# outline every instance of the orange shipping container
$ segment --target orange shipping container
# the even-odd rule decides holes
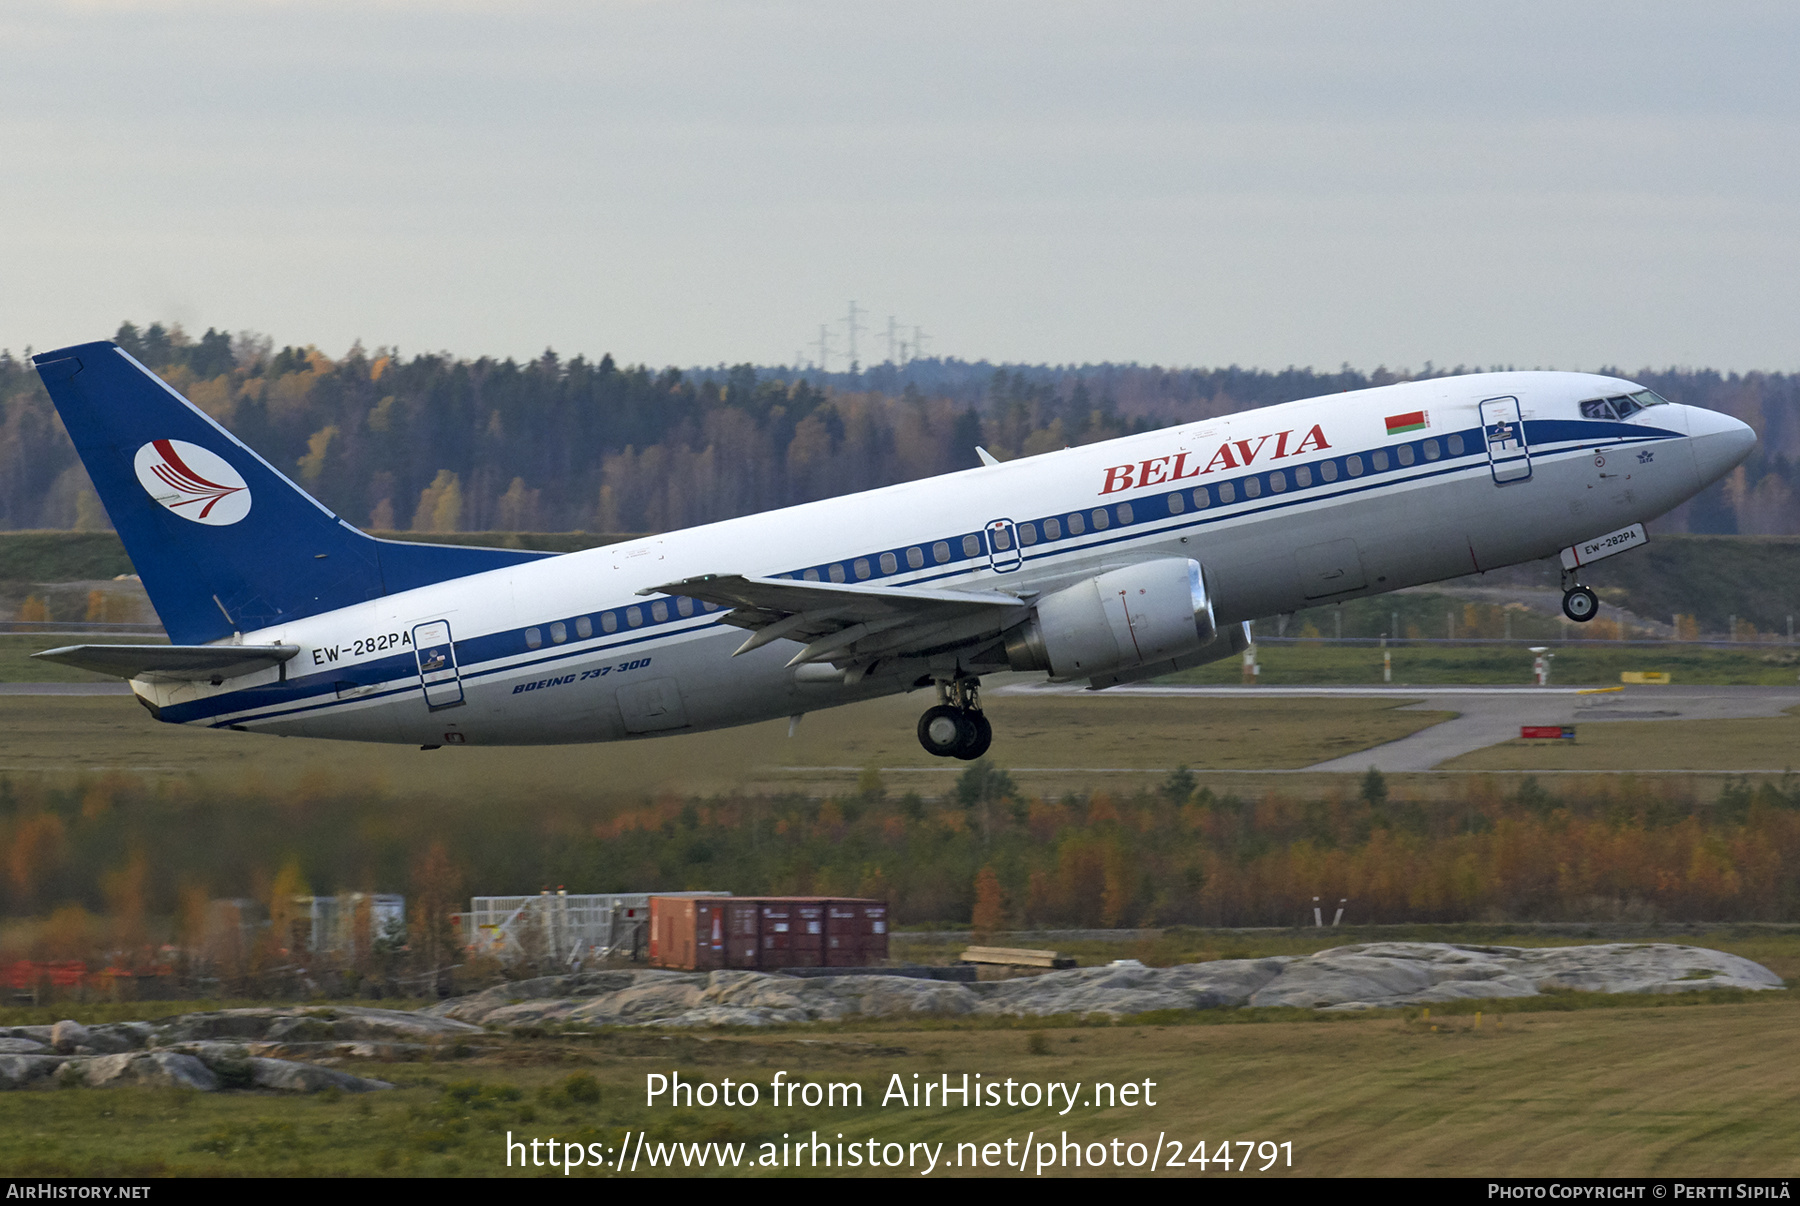
[[[650,900],[650,923],[649,960],[652,966],[685,970],[711,970],[726,967],[726,925],[728,908],[732,902],[729,898],[709,898],[652,896]]]

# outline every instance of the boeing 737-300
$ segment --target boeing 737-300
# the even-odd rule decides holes
[[[597,742],[728,727],[921,688],[936,693],[919,722],[919,740],[932,755],[975,759],[992,741],[977,689],[982,676],[1018,670],[1101,688],[1162,675],[1242,652],[1252,620],[1560,555],[1568,618],[1591,620],[1599,602],[1580,577],[1587,562],[1645,541],[1644,523],[1688,500],[1743,460],[1757,438],[1747,425],[1707,409],[1670,403],[1628,380],[1573,372],[1509,372],[1433,378],[1277,405],[1003,463],[830,499],[563,555],[377,540],[343,521],[113,343],[95,342],[35,355],[34,361],[172,644],[65,646],[36,656],[124,678],[156,719],[207,728],[436,746]]]

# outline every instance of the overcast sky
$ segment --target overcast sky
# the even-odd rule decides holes
[[[46,347],[110,335],[123,317],[258,331],[337,354],[353,341],[474,354],[590,353],[654,363],[789,362],[832,321],[832,369],[843,367],[847,302],[929,333],[928,353],[1014,361],[1353,366],[1442,364],[1800,369],[1799,5],[1780,3],[1092,3],[489,3],[5,0],[0,18],[0,345]],[[871,329],[859,341],[864,364],[886,358],[886,340]]]

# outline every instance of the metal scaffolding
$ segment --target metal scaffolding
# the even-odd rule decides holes
[[[647,946],[650,893],[571,895],[561,889],[532,896],[474,897],[462,923],[465,942],[472,952],[493,954],[508,963],[525,960],[578,968],[591,961],[612,958],[641,958]],[[673,892],[654,895],[686,897],[729,897],[729,892]]]

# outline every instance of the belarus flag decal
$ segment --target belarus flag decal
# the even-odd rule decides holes
[[[153,499],[178,516],[210,526],[230,525],[240,521],[250,512],[251,494],[243,477],[224,459],[202,447],[185,441],[163,439],[144,444],[135,455],[134,466],[138,479]]]
[[[1392,435],[1427,429],[1429,426],[1428,411],[1417,411],[1387,417],[1385,421],[1387,434]]]

